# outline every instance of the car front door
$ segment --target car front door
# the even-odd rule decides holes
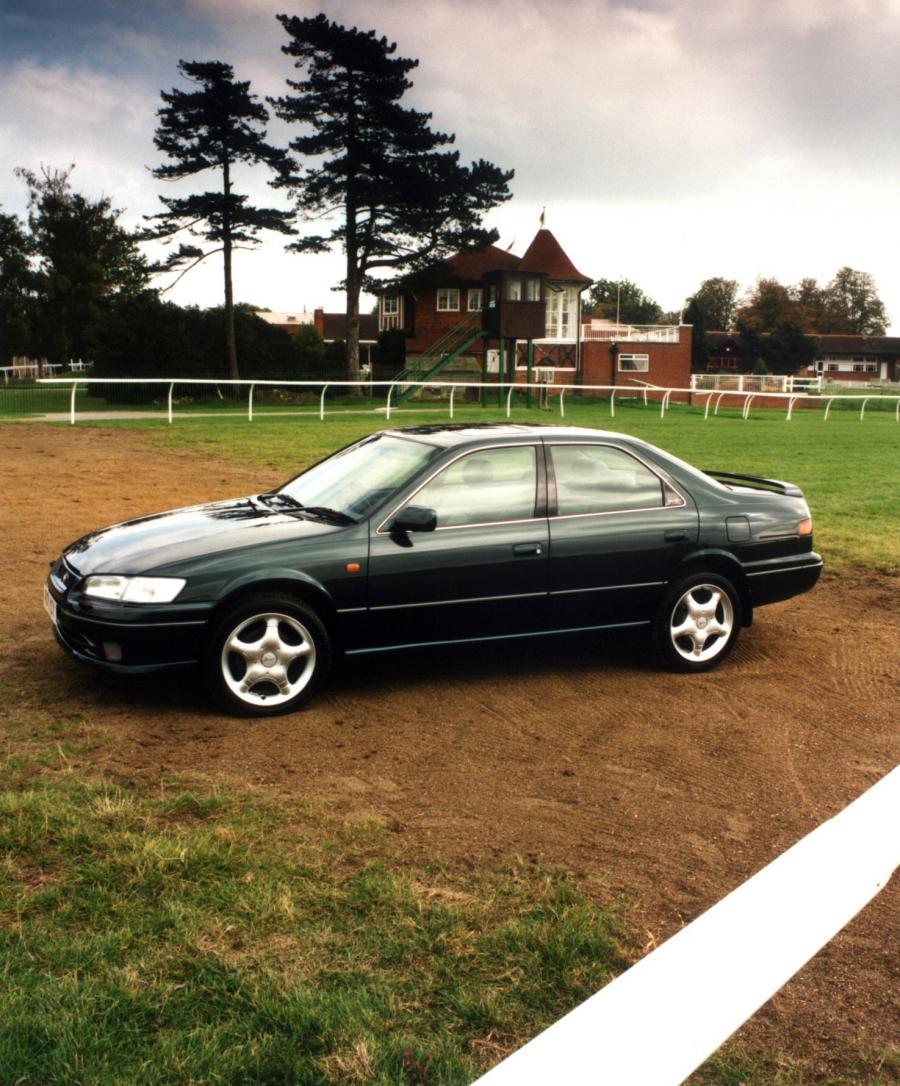
[[[373,529],[370,541],[368,639],[371,648],[495,637],[546,629],[548,592],[548,527],[545,513],[546,487],[541,445],[532,443],[481,448],[458,455],[406,499],[405,504],[435,510],[437,527],[432,531],[390,532],[390,517]]]
[[[667,582],[698,538],[698,515],[693,500],[636,455],[617,446],[601,443],[553,443],[548,449],[550,559],[549,563],[551,624],[556,629],[642,624],[652,621]]]

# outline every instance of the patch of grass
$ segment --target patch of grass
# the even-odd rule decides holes
[[[864,421],[859,421],[858,410],[833,410],[826,423],[820,410],[795,411],[793,419],[786,423],[784,411],[754,410],[746,421],[733,409],[705,419],[700,408],[674,404],[661,420],[658,406],[617,402],[615,419],[610,417],[608,401],[567,396],[565,423],[628,432],[665,448],[701,468],[714,468],[791,480],[803,489],[813,512],[816,543],[832,572],[864,567],[900,573],[900,456],[900,425],[883,405],[870,404]],[[161,421],[103,422],[140,431],[154,447],[189,449],[281,471],[286,478],[343,445],[386,425],[383,414],[365,406],[326,416],[324,423],[314,416],[244,418],[182,419],[170,426]],[[392,415],[390,425],[402,426],[441,422],[448,418],[446,406],[403,410]],[[505,408],[463,405],[456,408],[455,421],[481,422],[505,419]],[[514,404],[513,421],[560,422],[559,417]]]
[[[405,862],[393,837],[381,825],[347,826],[321,810],[278,807],[257,794],[218,791],[201,781],[170,780],[157,789],[125,788],[46,764],[42,773],[23,778],[20,765],[6,761],[0,782],[0,1082],[28,1084],[289,1083],[463,1083],[596,990],[626,963],[620,949],[621,917],[595,907],[569,875],[513,863],[495,871],[462,877],[437,866]]]
[[[774,1053],[754,1054],[735,1044],[727,1044],[724,1048],[686,1080],[686,1086],[889,1086],[900,1081],[900,1055],[897,1051],[874,1053],[868,1056],[849,1055],[843,1060],[844,1066],[839,1070],[814,1069],[803,1063],[781,1057]]]

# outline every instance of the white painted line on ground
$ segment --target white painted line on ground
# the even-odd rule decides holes
[[[885,886],[900,862],[900,767],[896,768],[841,812],[815,830],[622,975],[476,1081],[479,1086],[678,1086]]]

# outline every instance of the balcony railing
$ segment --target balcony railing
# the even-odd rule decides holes
[[[587,323],[582,326],[582,341],[638,342],[679,343],[679,327],[671,325],[638,325]]]

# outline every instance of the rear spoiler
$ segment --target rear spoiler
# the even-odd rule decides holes
[[[794,484],[783,481],[763,478],[745,474],[732,473],[715,470],[703,469],[705,474],[726,485],[739,486],[755,489],[765,489],[788,496],[797,497],[803,497],[802,491]]]

